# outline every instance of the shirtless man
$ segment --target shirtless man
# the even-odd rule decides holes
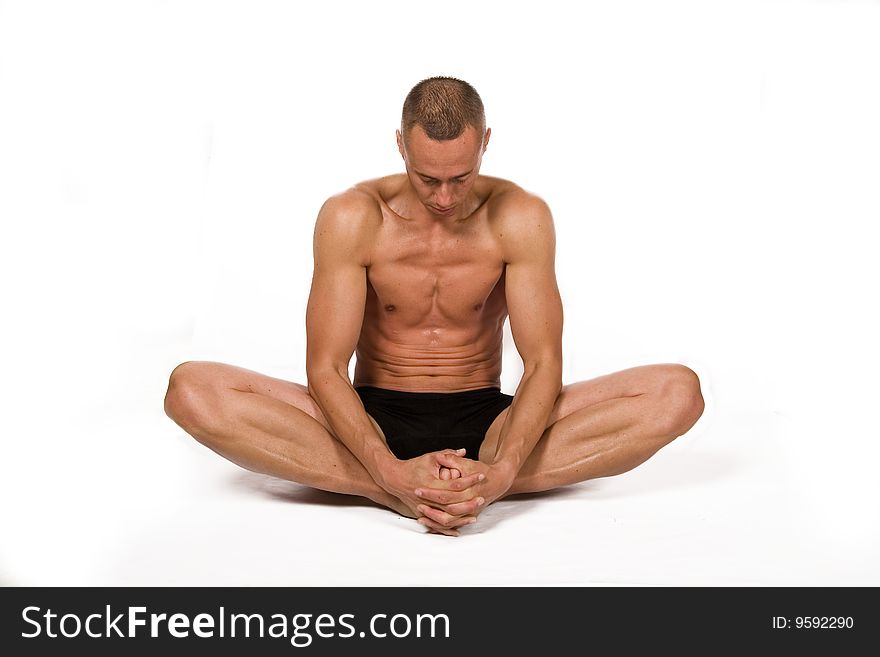
[[[646,365],[563,387],[561,341],[563,313],[555,275],[555,234],[550,210],[540,198],[505,180],[478,174],[490,138],[480,97],[470,84],[451,78],[428,78],[414,87],[405,100],[397,144],[407,172],[365,182],[324,202],[314,230],[314,271],[307,311],[307,387],[220,363],[185,362],[173,370],[164,404],[167,414],[197,440],[242,467],[320,489],[365,497],[419,521],[432,532],[455,535],[491,503],[510,494],[541,491],[629,471],[691,428],[704,410],[699,380],[693,371],[679,364]],[[513,397],[500,392],[503,325],[506,318],[525,369]],[[349,362],[356,350],[354,383],[349,380]]]

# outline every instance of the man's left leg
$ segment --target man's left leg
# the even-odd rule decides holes
[[[664,446],[690,429],[700,417],[704,408],[699,379],[689,368],[674,363],[636,367],[590,380],[564,386],[550,415],[547,428],[517,476],[508,494],[542,491],[591,479],[621,474],[644,462]],[[480,451],[480,459],[488,463],[494,457],[502,424],[506,418],[509,408],[499,416],[490,428]]]

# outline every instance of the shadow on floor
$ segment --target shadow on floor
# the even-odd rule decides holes
[[[672,444],[641,465],[628,472],[616,476],[591,480],[590,482],[596,486],[595,493],[598,499],[617,499],[698,486],[710,486],[736,475],[752,465],[748,459],[728,451],[691,450],[685,449],[677,451]]]
[[[338,507],[386,508],[365,498],[324,491],[269,476],[251,472],[243,472],[235,476],[232,485],[276,500],[304,504]],[[481,514],[480,520],[473,528],[467,527],[461,531],[469,533],[477,533],[495,526],[511,517],[525,512],[539,502],[546,500],[571,498],[592,490],[596,487],[595,482],[586,482],[576,485],[543,492],[513,495],[498,502]]]
[[[250,490],[274,499],[307,504],[342,507],[351,507],[384,508],[368,499],[358,496],[335,493],[321,490],[269,476],[251,472],[244,472],[236,475],[233,482],[234,486]]]
[[[612,477],[595,479],[548,491],[513,495],[494,504],[480,515],[480,521],[472,527],[463,528],[463,533],[478,533],[498,525],[507,519],[527,512],[540,502],[570,500],[578,498],[596,501],[619,499],[688,487],[705,485],[722,480],[747,466],[746,461],[729,453],[715,454],[702,450],[681,450],[677,452],[671,450],[664,452],[631,471]],[[234,476],[233,485],[278,500],[304,504],[340,507],[386,508],[365,498],[324,491],[254,472],[244,472]]]

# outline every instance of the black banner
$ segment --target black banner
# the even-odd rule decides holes
[[[381,588],[10,588],[0,589],[0,647],[4,654],[68,654],[109,655],[132,654],[191,655],[195,649],[235,654],[310,655],[368,654],[395,655],[473,654],[482,650],[545,651],[654,648],[696,654],[721,649],[804,649],[853,650],[858,646],[873,645],[880,636],[875,588],[817,588],[533,587]]]

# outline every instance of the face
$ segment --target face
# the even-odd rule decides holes
[[[477,178],[483,153],[486,149],[491,132],[488,128],[483,136],[476,128],[469,126],[457,139],[440,141],[431,140],[418,124],[410,130],[404,141],[399,130],[397,136],[399,150],[405,162],[408,178],[420,201],[433,216],[446,217],[458,215]]]

